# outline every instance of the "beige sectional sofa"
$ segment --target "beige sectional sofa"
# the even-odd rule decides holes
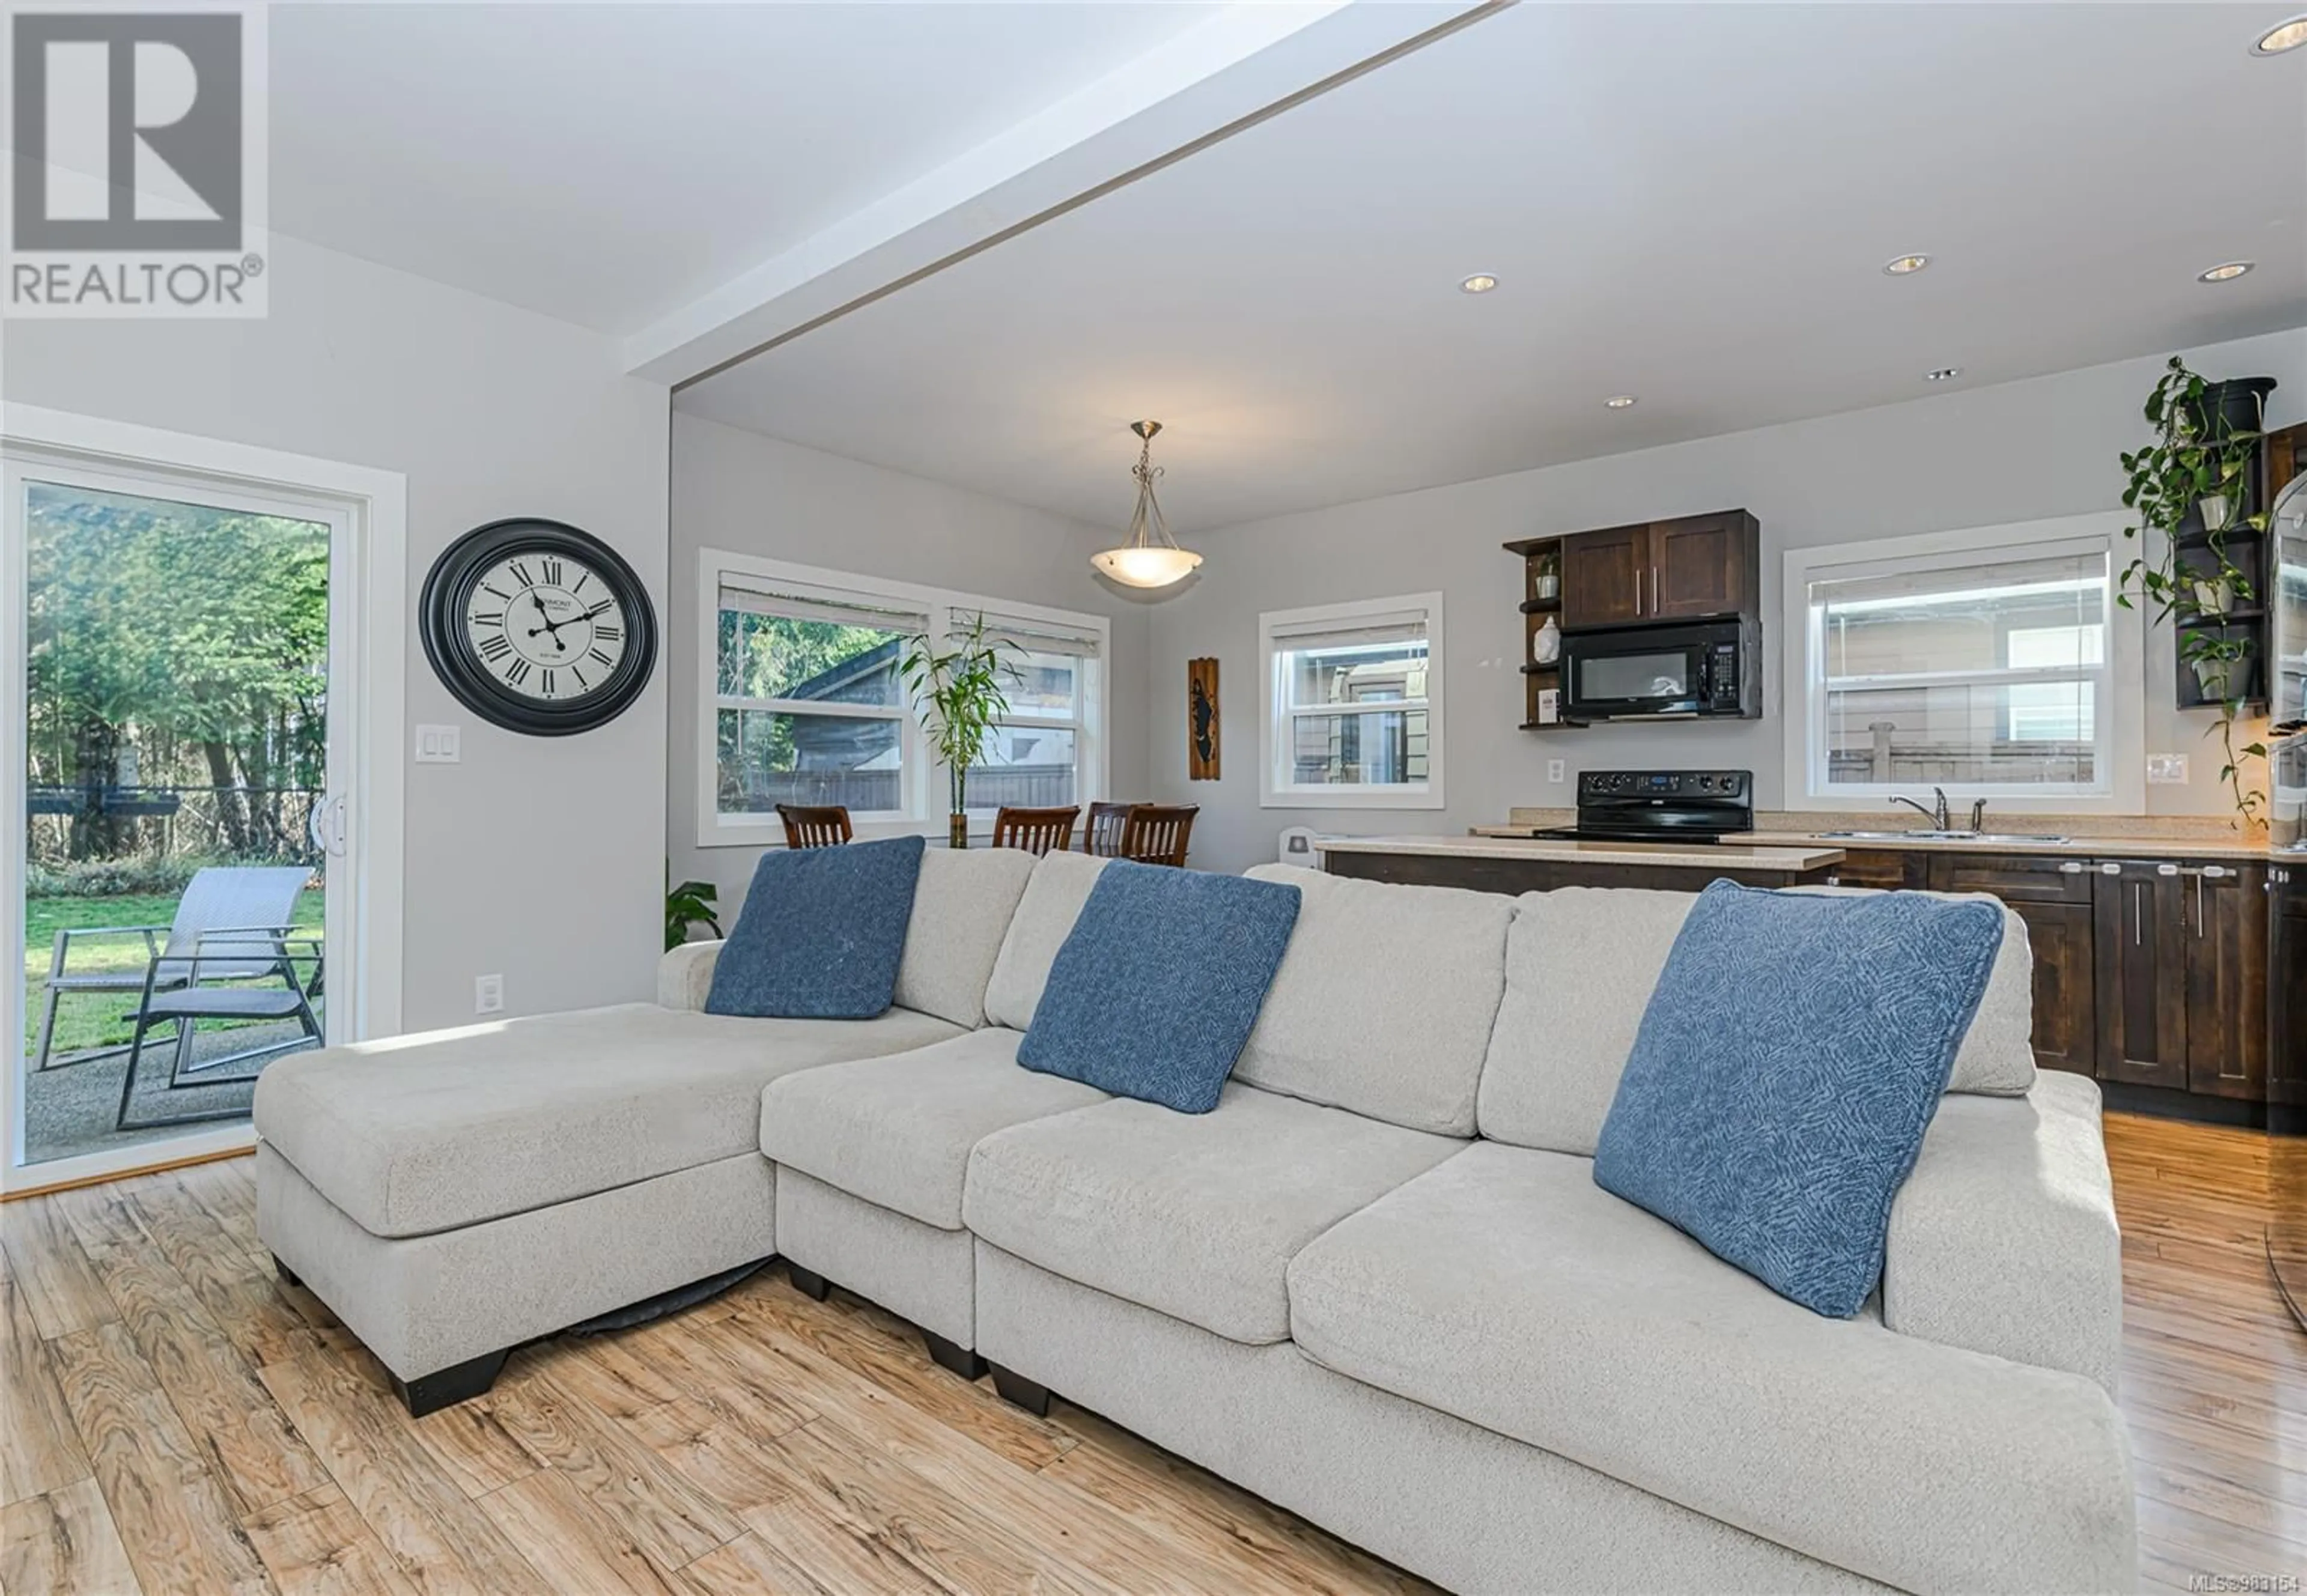
[[[1500,897],[1259,870],[1305,890],[1290,949],[1217,1111],[1192,1117],[1017,1068],[1014,1054],[1100,862],[932,851],[926,859],[893,1012],[862,1024],[724,1019],[698,1013],[717,943],[667,956],[660,1003],[373,1044],[276,1063],[258,1090],[260,1225],[268,1245],[369,1343],[419,1405],[485,1387],[488,1360],[517,1342],[777,1252],[806,1288],[834,1281],[922,1326],[941,1361],[966,1375],[988,1359],[1005,1396],[1038,1405],[1054,1390],[1420,1574],[1461,1591],[2114,1591],[2136,1583],[2128,1450],[2114,1404],[2121,1262],[2092,1083],[2031,1071],[2020,925],[1958,1065],[1948,1095],[1894,1210],[1883,1291],[1854,1321],[1821,1319],[1593,1184],[1590,1158],[1634,1026],[1690,898],[1623,889]]]

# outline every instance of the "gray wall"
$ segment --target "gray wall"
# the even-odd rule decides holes
[[[1510,806],[1567,804],[1581,768],[1715,766],[1754,769],[1762,807],[1781,802],[1784,707],[1777,632],[1785,549],[2119,509],[2123,478],[2116,455],[2145,440],[2140,408],[2163,363],[2156,357],[1283,517],[1187,539],[1208,557],[1196,588],[1152,612],[1150,759],[1157,796],[1200,802],[1194,861],[1205,869],[1235,870],[1274,857],[1279,828],[1295,823],[1341,832],[1454,831],[1504,818]],[[1504,540],[1734,507],[1748,507],[1762,524],[1767,712],[1761,722],[1609,726],[1546,734],[1521,733],[1519,563],[1499,549]],[[1258,805],[1256,617],[1261,611],[1437,589],[1446,594],[1446,811],[1277,810]],[[2147,662],[2147,751],[2190,755],[2190,785],[2147,788],[2155,813],[2217,814],[2227,811],[2209,713],[2172,708],[2174,661],[2167,626],[2150,630]],[[2210,377],[2269,373],[2281,379],[2268,417],[2277,427],[2307,416],[2307,330],[2189,351],[2190,365]],[[1225,778],[1214,783],[1185,780],[1184,661],[1205,654],[1222,660]],[[1549,758],[1565,759],[1565,783],[1546,780]]]
[[[660,940],[665,702],[661,680],[616,722],[587,736],[524,738],[478,721],[440,687],[414,637],[413,608],[424,574],[446,545],[473,525],[519,513],[564,519],[603,536],[631,563],[664,610],[668,395],[663,386],[622,376],[611,341],[562,322],[276,236],[270,318],[254,322],[9,322],[0,339],[0,395],[16,401],[398,471],[407,476],[408,559],[407,720],[463,726],[461,764],[407,766],[402,1023],[410,1031],[470,1020],[476,974],[502,973],[509,1013],[565,1009],[649,995]]]
[[[1090,553],[1118,540],[1114,533],[1055,515],[677,412],[673,425],[669,753],[666,777],[666,845],[676,878],[714,880],[731,914],[740,905],[759,851],[750,847],[697,846],[696,625],[698,550],[708,547],[1110,615],[1112,619],[1109,743],[1111,780],[1116,795],[1146,794],[1147,631],[1146,609],[1105,584],[1087,565]],[[1117,476],[1118,509],[1129,484]]]

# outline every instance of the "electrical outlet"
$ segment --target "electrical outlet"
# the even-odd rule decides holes
[[[2147,782],[2150,785],[2185,785],[2189,779],[2189,759],[2187,755],[2165,753],[2148,755],[2146,765]]]
[[[1547,766],[1547,780],[1552,784],[1562,784],[1566,778],[1565,759],[1548,759]]]
[[[416,742],[415,762],[460,763],[460,727],[454,725],[420,725],[415,728]]]
[[[475,1013],[479,1014],[490,1014],[502,1012],[504,1007],[503,976],[499,973],[476,976],[475,982]]]

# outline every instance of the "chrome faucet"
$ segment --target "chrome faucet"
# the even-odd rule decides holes
[[[1974,800],[1971,809],[1969,829],[1974,833],[1983,832],[1987,801],[1984,797]]]
[[[1913,809],[1933,822],[1934,828],[1941,831],[1952,830],[1951,818],[1947,799],[1943,788],[1934,786],[1935,810],[1917,800],[1902,795],[1894,795],[1888,801],[1893,805],[1904,805]],[[1983,800],[1978,811],[1983,813]]]

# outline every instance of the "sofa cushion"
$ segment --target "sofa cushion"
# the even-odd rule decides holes
[[[1454,888],[1396,885],[1349,879],[1290,866],[1265,865],[1248,871],[1251,878],[1298,886],[1304,900],[1289,948],[1234,1076],[1245,1083],[1418,1129],[1468,1137],[1476,1130],[1476,1091],[1505,982],[1505,947],[1514,901],[1500,895]]]
[[[1977,1589],[1980,1569],[2103,1568],[2105,1547],[2128,1543],[2133,1510],[2122,1420],[2105,1393],[2086,1378],[1891,1333],[1870,1310],[1853,1320],[1826,1319],[1780,1297],[1666,1223],[1596,1187],[1586,1158],[1482,1142],[1345,1220],[1300,1250],[1288,1272],[1291,1334],[1301,1351],[1334,1370],[1562,1455],[1697,1511],[1903,1590]]]
[[[1196,1115],[1212,1111],[1255,1023],[1296,921],[1300,895],[1294,887],[1121,860],[1102,874],[1054,961],[1032,1025],[1016,1055],[1019,1065]]]
[[[959,1034],[952,1024],[900,1008],[868,1021],[735,1018],[632,1005],[544,1016],[355,1044],[276,1060],[259,1077],[253,1110],[257,1131],[321,1192],[373,1235],[398,1238],[442,1231],[536,1208],[758,1149],[760,1088],[777,1076],[829,1062],[905,1051]]]
[[[1070,932],[1100,874],[1111,860],[1056,851],[1037,861],[1000,946],[984,1001],[988,1022],[1023,1032],[1030,1028],[1053,960]]]
[[[1596,1183],[1678,1225],[1719,1256],[1817,1313],[1853,1316],[1879,1283],[1892,1200],[1912,1168],[2001,942],[2000,907],[1900,893],[1831,899],[1714,881],[1699,897],[1652,995],[1597,1149]]]
[[[1522,895],[1507,942],[1506,986],[1481,1076],[1478,1107],[1479,1133],[1488,1139],[1592,1155],[1651,991],[1696,894],[1653,889],[1574,888]],[[2033,1084],[2031,954],[2023,922],[2005,908],[2003,943],[1978,1009],[1956,1060],[1949,1091],[2022,1095]],[[1797,890],[1833,894],[1863,890],[1807,887]]]
[[[1229,1082],[1215,1111],[1193,1117],[1126,1098],[996,1132],[978,1143],[971,1156],[963,1208],[967,1227],[986,1241],[1055,1273],[1248,1344],[1276,1343],[1289,1334],[1284,1270],[1297,1249],[1346,1215],[1467,1145]]]
[[[762,854],[736,924],[716,961],[706,1008],[710,1014],[761,1017],[870,1018],[890,1008],[925,845],[919,836],[835,847],[776,850]]]
[[[1009,923],[1035,865],[1034,856],[1015,848],[931,849],[924,851],[894,990],[893,1002],[973,1029],[984,1024],[985,991]]]
[[[1105,1094],[1078,1082],[1018,1068],[1015,1057],[1022,1034],[1004,1028],[987,1028],[909,1052],[810,1069],[772,1080],[762,1094],[760,1148],[767,1156],[849,1194],[944,1230],[963,1229],[963,1191],[970,1151],[985,1136],[1011,1126],[1108,1101]]]

